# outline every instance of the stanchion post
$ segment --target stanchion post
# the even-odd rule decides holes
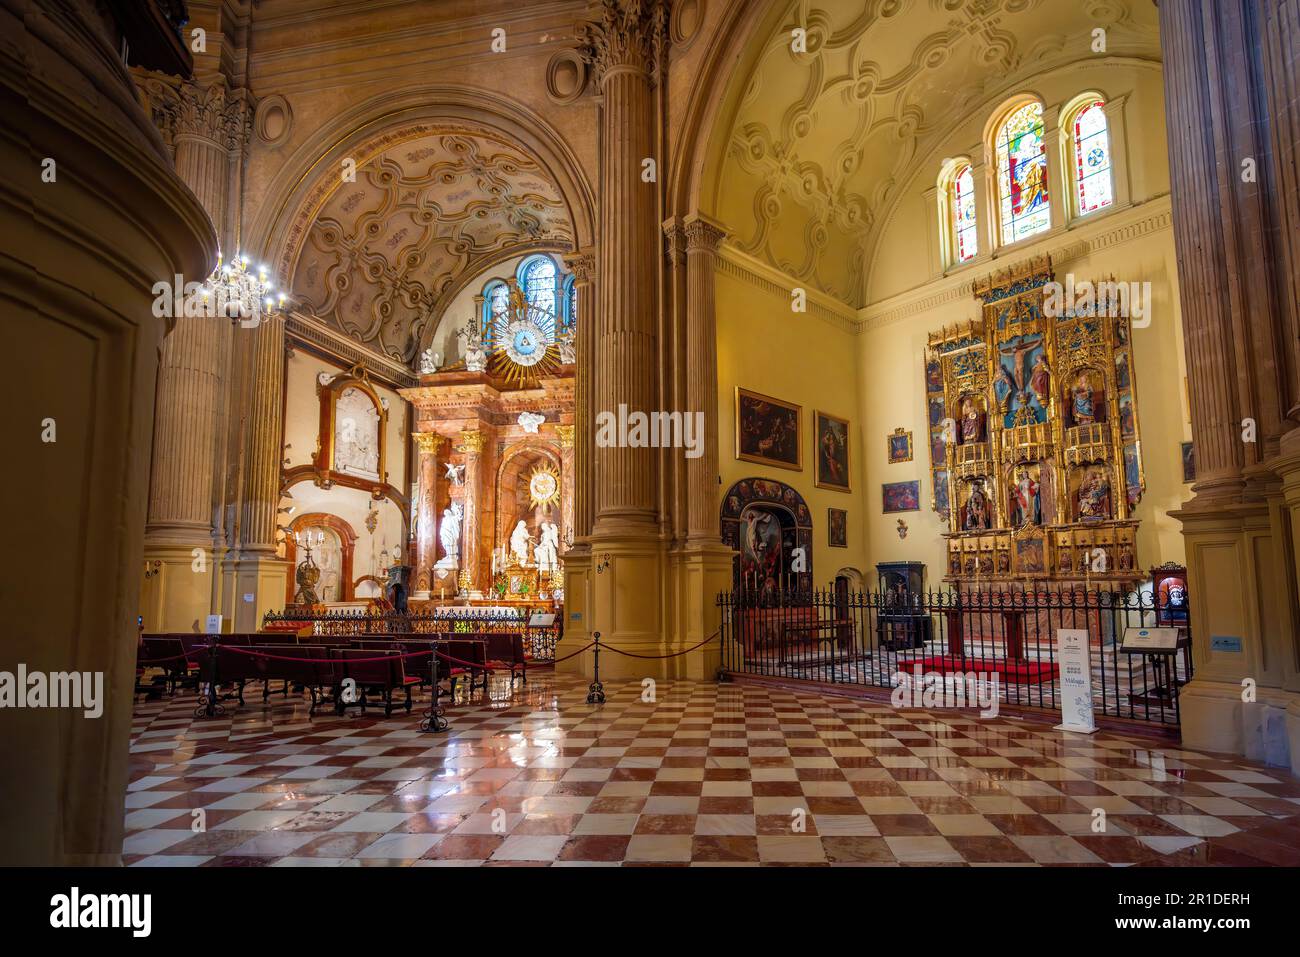
[[[588,704],[605,704],[606,698],[599,674],[600,636],[600,632],[594,631],[593,636],[594,653],[593,680],[589,687],[589,693],[586,700]]]
[[[420,730],[431,733],[440,733],[448,730],[449,724],[444,715],[444,710],[439,704],[439,686],[440,682],[436,642],[430,642],[430,660],[431,696],[429,711],[422,720],[420,724]]]
[[[217,702],[218,641],[214,635],[208,647],[209,655],[207,663],[207,692],[199,706],[194,711],[195,717],[203,716],[212,717],[224,713],[224,708]],[[200,668],[200,686],[203,682],[203,668]]]

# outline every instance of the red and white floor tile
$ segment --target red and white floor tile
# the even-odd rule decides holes
[[[641,682],[608,683],[606,705],[587,706],[585,681],[535,670],[526,687],[495,683],[491,694],[447,707],[451,730],[438,736],[417,730],[422,698],[411,715],[307,714],[307,700],[248,692],[245,706],[227,700],[225,717],[193,718],[193,694],[135,705],[124,859],[135,866],[1067,865],[1300,865],[1300,785],[1284,771],[1181,749],[1175,744],[1109,734],[1073,735],[1021,720],[902,709],[879,703],[754,686],[660,681],[655,703],[643,703]]]

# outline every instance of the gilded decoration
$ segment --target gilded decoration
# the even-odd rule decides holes
[[[1097,295],[1072,297],[1073,281],[1063,288],[1055,283],[1050,258],[1043,256],[975,282],[974,291],[981,304],[981,317],[931,334],[925,353],[925,379],[933,506],[947,524],[949,581],[1029,579],[1137,581],[1136,522],[1132,517],[1144,488],[1129,321],[1110,281],[1082,282]]]

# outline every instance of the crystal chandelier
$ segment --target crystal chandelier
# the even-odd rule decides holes
[[[218,264],[200,291],[206,311],[214,309],[219,315],[225,315],[247,327],[256,327],[263,318],[272,318],[278,315],[287,300],[283,291],[273,298],[273,285],[267,278],[268,268],[263,264],[251,269],[249,257],[236,254],[232,262],[224,263],[219,253]]]

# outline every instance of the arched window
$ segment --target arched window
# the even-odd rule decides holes
[[[544,311],[553,317],[558,317],[559,294],[558,271],[554,262],[549,256],[537,255],[526,259],[521,263],[517,274],[520,287],[531,306]]]
[[[486,284],[483,291],[484,300],[483,329],[485,334],[489,334],[494,327],[496,317],[507,312],[509,301],[509,288],[506,283],[499,279],[493,279]]]
[[[1002,244],[1010,244],[1050,228],[1050,213],[1048,197],[1048,173],[1044,137],[1043,107],[1035,101],[1015,109],[997,130],[995,141],[998,171],[1001,235]]]
[[[567,327],[576,323],[577,313],[577,287],[574,275],[570,275],[564,279],[564,310],[563,325]]]
[[[964,164],[955,171],[950,181],[948,195],[952,242],[952,255],[955,263],[961,263],[973,259],[978,252],[976,211],[973,174],[970,164]]]
[[[1072,132],[1075,185],[1079,215],[1082,216],[1112,206],[1114,195],[1111,171],[1111,153],[1107,121],[1103,101],[1097,99],[1083,104],[1073,116]]]

